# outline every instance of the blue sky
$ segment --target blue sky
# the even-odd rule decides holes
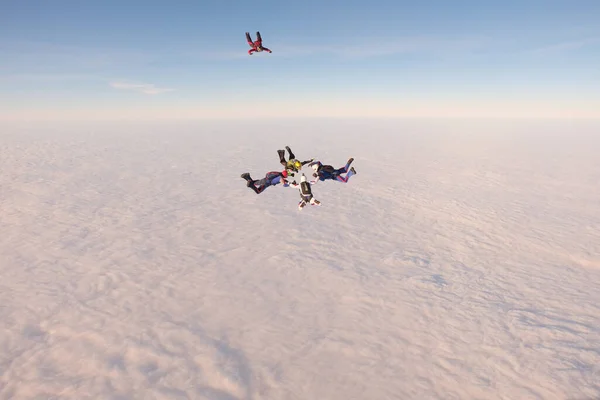
[[[485,116],[600,117],[600,1],[431,1],[346,1],[330,0],[293,2],[279,1],[91,1],[4,0],[0,2],[0,116],[5,119],[82,118],[165,118],[325,116],[429,116]],[[265,45],[274,51],[248,56],[244,33],[261,31]]]

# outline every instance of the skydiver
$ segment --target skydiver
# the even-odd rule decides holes
[[[294,154],[291,150],[289,146],[285,146],[285,148],[288,152],[288,161],[285,160],[285,150],[278,150],[279,159],[281,164],[283,165],[290,176],[294,176],[296,172],[299,172],[303,166],[313,161],[314,159],[309,160],[301,162],[295,158]]]
[[[266,173],[265,177],[259,180],[253,180],[249,173],[244,173],[240,176],[247,181],[247,187],[251,188],[256,194],[260,194],[267,188],[281,183],[285,186],[289,186],[287,179],[287,171],[281,171],[283,172],[275,171],[271,171]]]
[[[303,173],[301,176],[301,180],[300,184],[297,184],[296,181],[290,182],[289,181],[288,186],[298,187],[301,199],[298,205],[299,210],[301,210],[308,204],[319,206],[321,205],[320,201],[314,198],[312,191],[311,184],[317,184],[318,180],[307,182],[306,177]]]
[[[251,55],[255,52],[262,52],[263,50],[272,53],[272,51],[262,45],[262,39],[259,31],[256,32],[257,40],[253,42],[249,33],[247,31],[246,34],[246,38],[248,43],[251,48],[248,52],[249,55]]]
[[[318,180],[323,181],[330,179],[345,183],[349,180],[349,178],[357,173],[354,167],[350,168],[350,164],[355,160],[351,157],[343,168],[336,169],[329,165],[324,165],[319,161],[312,162],[309,164],[315,172],[313,173],[313,177],[318,178]],[[346,173],[345,177],[340,174]]]

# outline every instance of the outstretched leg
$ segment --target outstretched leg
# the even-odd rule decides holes
[[[247,41],[250,46],[250,47],[254,47],[253,42],[249,33],[247,31],[246,33],[246,37]]]
[[[259,189],[255,186],[253,182],[249,182],[248,187],[252,189],[256,194],[260,194],[261,190],[260,192]]]
[[[256,194],[260,194],[265,188],[264,179],[258,180],[253,180],[250,175],[249,173],[242,173],[241,178],[245,179],[247,183],[246,182],[247,187],[251,188]],[[259,186],[257,188],[256,183],[259,183]]]
[[[355,175],[356,173],[355,169],[352,167],[345,177],[338,175],[334,179],[340,182],[347,183],[351,176]]]
[[[347,164],[345,166],[345,170],[348,171],[348,168],[349,170],[351,164],[354,160],[354,158],[350,158],[349,160],[348,158]]]
[[[255,182],[251,177],[249,173],[243,173],[241,176],[241,178],[245,179],[247,183],[247,187],[254,187],[254,182]]]
[[[287,167],[287,163],[285,159],[285,150],[279,150],[277,151],[279,156],[280,162],[284,167]]]
[[[262,39],[260,34],[261,33],[257,31],[256,34],[257,38],[257,42],[258,40],[262,45]]]
[[[294,154],[291,150],[289,146],[284,147],[287,149],[290,161],[291,160],[296,158]]]
[[[335,171],[339,173],[344,173],[348,172],[349,169],[351,164],[354,160],[353,158],[350,158],[347,162],[345,166]]]
[[[262,190],[259,191],[259,187],[258,189],[255,185],[255,183],[259,181],[257,181],[250,179],[248,179],[246,184],[248,188],[252,189],[256,194],[259,194]]]
[[[263,179],[252,181],[251,186],[249,182],[249,187],[250,187],[258,194],[262,193],[269,185],[266,178],[261,178]]]

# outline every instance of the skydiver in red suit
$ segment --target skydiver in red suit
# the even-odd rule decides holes
[[[250,56],[251,55],[255,52],[259,52],[266,51],[270,53],[272,53],[272,51],[262,45],[262,39],[260,33],[261,32],[256,32],[257,40],[253,42],[249,33],[247,31],[246,33],[246,38],[248,43],[251,48],[248,52]]]

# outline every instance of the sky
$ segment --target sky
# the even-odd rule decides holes
[[[511,0],[500,2],[463,1],[310,1],[294,2],[270,1],[245,2],[216,0],[190,1],[63,1],[1,0],[0,11],[0,120],[95,119],[165,119],[285,117],[478,117],[600,118],[600,1]],[[244,33],[260,31],[265,45],[274,52],[249,55]]]

